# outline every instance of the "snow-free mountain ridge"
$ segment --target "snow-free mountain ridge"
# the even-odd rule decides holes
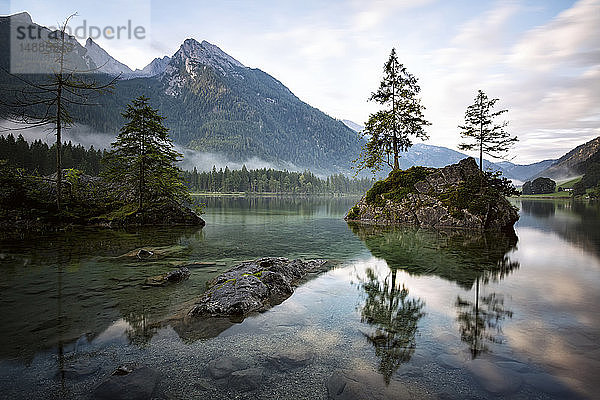
[[[356,132],[362,130],[362,126],[349,120],[337,121],[300,100],[281,82],[259,69],[248,68],[214,44],[189,38],[184,41],[173,55],[156,58],[141,70],[133,70],[114,58],[92,39],[87,40],[84,47],[73,39],[75,49],[72,58],[83,69],[98,68],[98,72],[112,76],[121,75],[112,93],[98,99],[103,107],[87,107],[84,112],[74,109],[75,120],[99,132],[116,132],[124,124],[120,114],[132,98],[142,95],[149,97],[153,106],[159,109],[164,116],[172,138],[181,145],[205,152],[218,153],[236,162],[255,158],[279,166],[292,169],[310,169],[317,173],[351,173],[352,161],[359,155],[361,143]],[[416,164],[438,168],[454,163],[467,156],[463,153],[443,147],[424,144],[416,144],[400,157],[400,166],[405,169]],[[494,164],[484,160],[484,168],[501,169],[508,178],[523,181],[547,167],[553,159],[526,166],[506,162]],[[8,26],[8,20],[15,18],[21,23],[35,25],[27,12],[9,17],[0,17],[0,27]],[[2,33],[0,45],[8,50],[6,33]],[[0,61],[6,66],[9,52],[2,51]]]

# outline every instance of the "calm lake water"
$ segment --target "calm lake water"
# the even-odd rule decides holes
[[[155,398],[327,399],[327,380],[335,370],[368,370],[380,374],[382,382],[399,382],[416,398],[471,399],[500,398],[531,399],[599,398],[600,389],[600,209],[599,204],[526,200],[514,202],[522,210],[515,236],[431,231],[403,227],[383,229],[347,225],[341,218],[357,199],[345,198],[207,198],[204,229],[162,228],[129,231],[87,230],[0,240],[0,314],[0,398],[88,398],[92,390],[120,365],[148,366],[160,374],[154,393]],[[270,310],[237,323],[192,324],[179,318],[204,290],[206,281],[241,261],[265,256],[297,258],[325,258],[334,261],[332,269],[302,284],[288,300]],[[222,357],[236,357],[262,373],[253,389],[221,384],[210,377],[207,364]],[[166,287],[143,288],[144,278],[169,271],[176,264],[197,262],[188,281]],[[270,361],[291,351],[310,356],[303,362],[283,368]],[[159,259],[141,261],[126,254],[140,247],[156,249]]]

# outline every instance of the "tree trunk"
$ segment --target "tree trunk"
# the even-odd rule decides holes
[[[480,143],[480,164],[480,172],[482,172],[483,149],[483,101],[480,97],[480,110],[479,108],[480,114],[480,137],[479,135]]]
[[[395,61],[393,61],[392,70],[393,75],[392,86],[392,107],[393,129],[393,149],[394,163],[393,170],[399,170],[398,152],[398,148],[397,127],[396,120],[395,97],[395,84],[396,80],[395,71]]]
[[[141,122],[142,126],[141,132],[140,155],[140,168],[139,175],[140,173],[139,180],[139,197],[138,195],[139,204],[138,211],[141,211],[143,207],[143,202],[144,180],[144,172],[145,167],[144,165],[145,153],[144,155],[145,149],[145,132],[144,121],[143,116]]]
[[[56,174],[57,172],[56,181],[56,201],[57,207],[60,212],[61,209],[61,197],[62,175],[62,166],[61,149],[62,145],[61,130],[62,123],[61,118],[61,105],[62,83],[62,77],[60,77],[57,93],[57,105],[56,128],[56,134],[57,138],[56,145]]]
[[[394,161],[394,165],[393,169],[395,170],[399,170],[399,165],[398,148],[398,144],[397,142],[398,140],[394,132],[393,143]]]
[[[480,155],[479,159],[480,157],[479,163],[480,168],[480,172],[482,172],[482,162],[483,150],[482,152],[483,145],[481,141],[480,144]]]

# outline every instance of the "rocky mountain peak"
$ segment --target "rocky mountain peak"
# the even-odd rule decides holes
[[[190,60],[201,64],[210,66],[218,70],[223,73],[236,67],[241,68],[245,68],[245,66],[224,52],[217,46],[205,41],[199,42],[191,38],[185,40],[173,57],[173,59],[183,61]]]
[[[116,60],[109,54],[90,37],[88,37],[85,44],[85,48],[87,51],[86,55],[97,65],[99,71],[110,75],[131,74],[132,70],[126,65]]]
[[[21,13],[16,13],[9,16],[6,18],[10,18],[11,22],[15,23],[26,24],[33,24],[32,18],[30,14],[26,12],[19,12]]]

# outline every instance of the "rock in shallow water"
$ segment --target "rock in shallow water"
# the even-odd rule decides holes
[[[294,287],[307,273],[318,270],[324,266],[326,260],[290,260],[286,258],[264,258],[254,261],[245,262],[231,269],[208,282],[209,289],[205,292],[195,306],[189,311],[189,315],[200,317],[220,317],[230,316],[243,317],[252,312],[263,311],[282,302],[293,293]]]
[[[124,374],[114,374],[110,376],[97,386],[92,395],[92,399],[103,400],[118,400],[122,399],[135,400],[143,400],[150,399],[158,381],[159,377],[159,373],[151,368],[145,367],[141,367]],[[126,371],[120,369],[117,371]]]
[[[333,372],[326,384],[330,400],[361,400],[365,399],[374,400],[406,400],[416,398],[405,386],[398,382],[392,380],[387,386],[381,374],[368,370],[355,370],[351,371],[345,370],[342,370]]]
[[[242,392],[250,391],[257,389],[261,385],[263,376],[263,370],[260,368],[249,368],[247,369],[241,370],[231,373],[229,380],[229,386],[234,388]]]
[[[286,350],[286,351],[270,356],[268,360],[271,366],[275,369],[281,371],[286,371],[304,366],[312,362],[315,356],[313,353],[302,351],[290,350]]]
[[[177,270],[171,271],[165,274],[159,275],[145,279],[144,286],[165,286],[170,283],[176,283],[181,282],[188,279],[190,275],[190,270],[184,267]]]
[[[232,374],[233,372],[241,370],[246,369],[248,366],[246,362],[236,357],[222,357],[212,361],[208,365],[208,371],[211,376],[216,379],[221,379],[226,377]]]

